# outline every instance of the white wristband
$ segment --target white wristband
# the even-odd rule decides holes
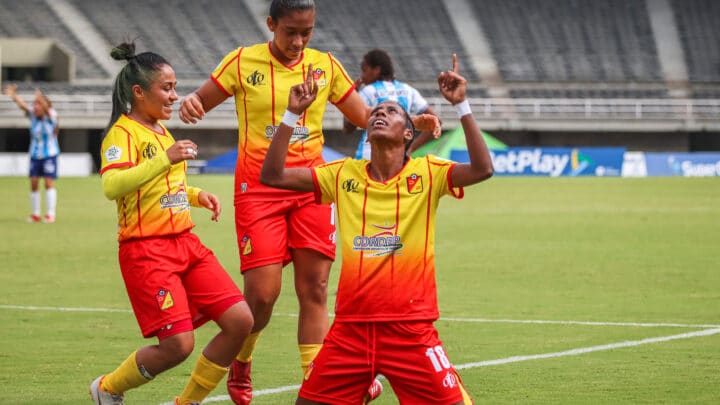
[[[286,110],[284,114],[283,118],[281,122],[290,127],[293,128],[295,127],[297,122],[300,119],[301,115],[295,114],[288,110]]]
[[[467,99],[466,99],[461,102],[457,104],[454,105],[458,115],[458,118],[462,118],[465,115],[472,114],[469,103]]]

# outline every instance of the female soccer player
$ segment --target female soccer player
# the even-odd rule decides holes
[[[333,103],[356,125],[365,126],[370,109],[353,89],[353,83],[342,66],[331,54],[306,47],[312,36],[315,20],[315,5],[313,0],[272,0],[266,25],[274,35],[270,42],[239,48],[227,54],[204,84],[181,101],[180,118],[187,123],[195,123],[209,111],[229,97],[234,96],[238,119],[238,157],[235,173],[235,219],[245,296],[254,316],[255,324],[228,376],[228,391],[235,404],[248,404],[252,397],[250,374],[252,354],[260,333],[267,325],[280,292],[283,266],[293,261],[295,288],[299,303],[298,342],[302,369],[306,369],[319,350],[328,328],[327,287],[330,267],[335,256],[335,235],[334,216],[330,204],[316,204],[312,193],[301,193],[267,187],[259,183],[259,174],[272,134],[282,120],[290,87],[304,80],[306,74],[311,73],[319,86],[317,99],[293,125],[293,135],[287,162],[292,167],[311,167],[323,163],[321,152],[323,143],[322,122],[327,101]],[[427,129],[440,129],[436,117],[420,116],[416,121]]]
[[[40,222],[51,223],[55,222],[57,199],[57,192],[54,186],[54,181],[57,177],[57,160],[60,150],[57,136],[59,131],[57,113],[52,107],[52,103],[39,89],[35,89],[35,98],[31,109],[17,94],[17,85],[7,85],[4,92],[23,110],[30,120],[30,143],[29,152],[30,156],[31,206],[31,215],[27,218],[28,222]],[[41,176],[44,180],[46,203],[46,215],[41,218],[41,197],[39,191],[39,180]]]
[[[361,76],[355,82],[358,92],[365,103],[371,107],[375,107],[382,102],[388,100],[397,101],[407,111],[411,114],[426,114],[437,115],[417,89],[406,83],[396,80],[392,60],[389,54],[381,49],[373,49],[365,54],[361,63]],[[367,138],[367,131],[364,131],[358,145],[355,158],[360,159],[370,159],[370,144]],[[409,154],[432,139],[432,132],[423,130],[410,147]],[[349,133],[357,128],[345,117],[344,122],[344,132]]]
[[[205,207],[212,212],[211,220],[217,221],[221,208],[218,198],[213,194],[187,185],[185,161],[197,157],[197,145],[189,140],[175,141],[160,120],[170,119],[174,102],[178,99],[174,71],[164,58],[154,53],[146,52],[135,55],[133,43],[125,43],[112,50],[113,58],[127,61],[115,80],[113,92],[113,110],[109,128],[102,142],[102,185],[106,197],[117,202],[119,244],[119,263],[131,304],[144,337],[157,337],[158,344],[143,347],[132,353],[115,371],[99,377],[91,384],[90,393],[96,404],[121,404],[126,391],[148,382],[160,373],[182,363],[194,349],[194,329],[211,319],[222,329],[208,344],[200,356],[185,388],[176,400],[176,404],[200,403],[226,375],[230,363],[237,355],[253,324],[251,312],[240,291],[213,254],[191,231],[190,207]]]
[[[491,158],[465,98],[466,81],[459,73],[457,58],[453,54],[453,69],[440,74],[438,81],[443,96],[456,107],[465,133],[470,160],[466,165],[433,157],[410,158],[406,151],[415,134],[408,113],[395,101],[386,101],[374,108],[367,124],[372,156],[370,160],[342,159],[312,168],[286,168],[285,160],[295,120],[316,98],[319,89],[311,76],[291,90],[286,115],[274,135],[261,172],[261,182],[270,186],[314,193],[318,201],[335,202],[338,208],[338,223],[343,260],[336,301],[336,317],[320,351],[307,372],[298,396],[296,404],[355,404],[361,402],[367,386],[377,374],[382,374],[388,379],[401,404],[471,404],[472,400],[446,354],[433,323],[439,317],[434,266],[434,220],[440,197],[447,195],[462,198],[463,188],[490,178],[493,172]]]

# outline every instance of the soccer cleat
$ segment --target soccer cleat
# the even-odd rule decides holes
[[[33,214],[27,218],[27,222],[33,223],[37,222],[41,222],[41,217],[38,215]]]
[[[47,223],[54,223],[55,221],[55,217],[52,215],[48,215],[50,214],[46,215],[42,218],[42,222]]]
[[[378,398],[381,394],[383,390],[383,385],[378,379],[374,379],[365,396],[362,404],[366,404]]]
[[[96,405],[124,405],[124,395],[120,394],[111,393],[106,391],[102,389],[101,385],[102,379],[106,376],[102,375],[93,381],[90,386],[89,392],[92,399]]]
[[[236,359],[230,365],[227,381],[227,390],[230,397],[234,404],[243,405],[251,404],[252,396],[251,371],[251,362],[241,362]]]

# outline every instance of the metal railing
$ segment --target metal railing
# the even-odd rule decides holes
[[[477,122],[486,122],[510,120],[522,122],[564,121],[581,122],[675,122],[681,124],[686,123],[701,122],[716,127],[720,127],[720,99],[563,99],[541,98],[471,98],[469,101]],[[92,121],[108,119],[112,108],[110,96],[90,95],[49,95],[61,118],[66,122],[70,118],[82,119]],[[207,115],[206,120],[216,120],[233,123],[236,115],[233,99],[228,99]],[[429,105],[440,115],[443,122],[452,123],[457,122],[455,110],[447,101],[441,98],[428,98]],[[6,126],[9,119],[22,117],[22,113],[9,97],[0,96],[0,127]],[[342,114],[333,106],[328,104],[324,123],[328,129],[339,129],[342,124]],[[21,95],[26,101],[32,100],[32,95]],[[173,120],[179,121],[175,113]],[[93,123],[87,127],[97,127]]]

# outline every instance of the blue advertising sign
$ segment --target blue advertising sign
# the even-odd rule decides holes
[[[701,152],[687,153],[671,153],[645,152],[645,159],[647,171],[647,176],[681,176],[690,177],[713,176],[720,176],[720,153],[714,153],[710,152],[706,153]]]
[[[547,176],[553,177],[562,176],[620,176],[626,148],[614,147],[550,148],[538,148],[522,147],[490,151],[496,175],[504,175]],[[469,162],[468,150],[453,150],[450,155],[451,160],[459,162]]]

